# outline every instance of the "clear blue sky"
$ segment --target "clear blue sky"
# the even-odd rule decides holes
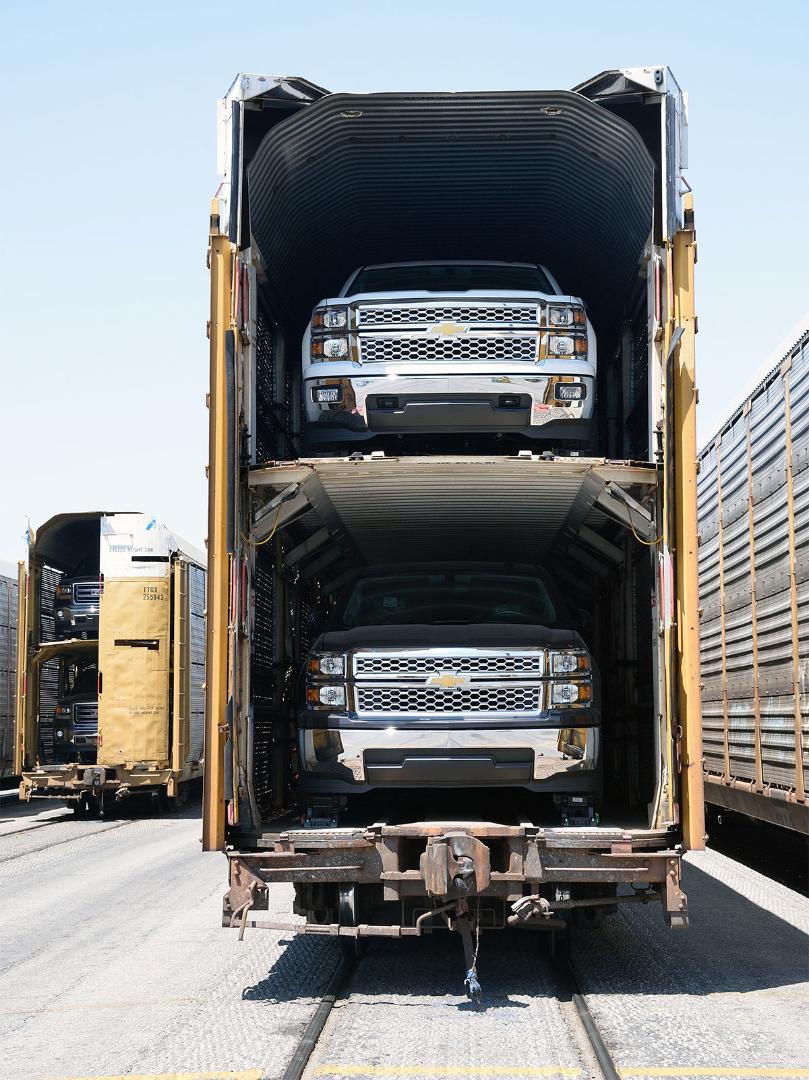
[[[5,6],[0,20],[6,105],[3,142],[2,371],[0,414],[3,465],[0,558],[19,558],[25,526],[67,509],[136,509],[153,513],[198,544],[205,533],[207,314],[206,235],[209,200],[215,189],[215,103],[238,72],[301,75],[332,90],[567,88],[603,69],[667,63],[690,95],[690,181],[694,189],[699,243],[698,287],[701,436],[707,438],[749,376],[809,306],[809,129],[807,122],[809,3],[791,2],[572,3],[384,2],[223,4],[196,3],[32,3]]]

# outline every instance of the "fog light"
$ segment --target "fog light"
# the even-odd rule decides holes
[[[343,388],[340,386],[317,386],[312,388],[312,397],[314,402],[319,403],[339,403],[343,401]]]
[[[583,400],[586,396],[586,388],[584,384],[580,383],[557,383],[555,387],[555,396],[557,400],[566,401],[578,401]]]
[[[395,396],[379,396],[376,398],[377,408],[382,409],[390,409],[394,410],[399,408],[399,399]]]

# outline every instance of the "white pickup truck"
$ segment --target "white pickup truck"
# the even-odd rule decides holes
[[[303,379],[308,441],[315,443],[360,442],[381,435],[426,435],[449,433],[495,433],[589,446],[596,391],[596,338],[582,299],[564,294],[548,270],[536,264],[481,261],[389,263],[362,267],[353,273],[337,296],[318,303],[303,338]]]

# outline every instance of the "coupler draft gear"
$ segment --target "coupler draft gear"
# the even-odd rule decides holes
[[[489,847],[481,841],[466,833],[449,833],[439,837],[429,838],[426,849],[420,857],[420,869],[428,895],[444,899],[474,895],[482,892],[489,886],[491,878],[490,853]]]
[[[474,919],[474,946],[472,935],[473,923],[467,898],[478,895],[489,886],[491,878],[490,849],[485,843],[465,833],[448,833],[442,836],[430,838],[420,858],[420,868],[428,894],[437,899],[455,899],[454,910],[442,913],[449,929],[460,933],[464,951],[465,976],[464,983],[467,994],[472,1001],[478,1002],[482,992],[476,969],[480,938],[480,912]]]

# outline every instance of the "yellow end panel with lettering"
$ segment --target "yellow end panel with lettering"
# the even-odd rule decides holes
[[[99,737],[98,764],[105,765],[144,762],[166,765],[169,761],[170,578],[105,579],[100,611],[99,656],[101,691],[99,698]]]

